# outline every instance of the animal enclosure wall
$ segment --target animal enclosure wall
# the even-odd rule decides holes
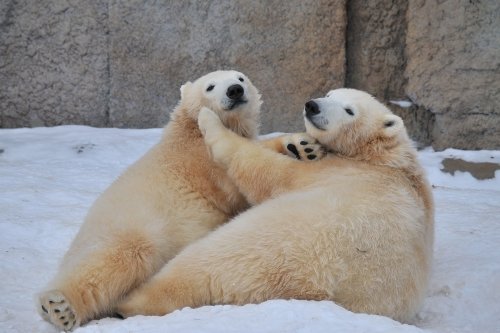
[[[331,89],[346,86],[366,90],[385,102],[406,101],[410,103],[389,104],[394,111],[403,117],[411,136],[422,145],[432,144],[437,149],[452,147],[468,149],[500,148],[500,20],[500,3],[495,0],[470,1],[386,0],[298,1],[171,1],[159,2],[142,0],[128,1],[100,0],[92,1],[60,0],[33,1],[27,0],[8,0],[0,2],[0,128],[83,124],[100,127],[158,127],[167,123],[169,113],[178,101],[180,84],[213,70],[233,68],[248,74],[263,96],[262,132],[303,130],[301,111],[308,98],[321,96]]]

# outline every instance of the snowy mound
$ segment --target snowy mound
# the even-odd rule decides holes
[[[75,332],[260,332],[500,332],[500,186],[500,151],[462,151],[450,149],[439,153],[428,149],[418,153],[433,186],[436,204],[436,236],[433,272],[430,287],[423,307],[413,325],[404,325],[385,317],[352,313],[330,302],[322,302],[273,300],[258,305],[232,306],[211,306],[194,309],[187,308],[162,317],[137,317],[121,320],[108,318],[91,322]],[[63,126],[50,128],[0,130],[0,261],[2,265],[0,272],[0,332],[58,332],[39,317],[34,308],[33,297],[49,280],[56,271],[57,265],[77,231],[89,207],[99,194],[128,166],[160,139],[161,129],[140,130],[98,129],[80,126]]]
[[[95,321],[83,328],[76,331],[80,333],[97,333],[101,332],[112,333],[138,332],[145,333],[167,332],[240,333],[246,333],[257,332],[262,333],[323,332],[329,331],[334,328],[334,332],[367,332],[368,327],[370,333],[410,333],[425,332],[418,328],[408,325],[403,325],[386,317],[352,313],[331,302],[323,301],[324,302],[272,300],[258,305],[251,304],[240,307],[227,305],[223,306],[207,306],[197,309],[186,308],[163,317],[149,317],[139,316],[120,321],[110,319]]]

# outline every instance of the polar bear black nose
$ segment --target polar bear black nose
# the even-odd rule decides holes
[[[227,97],[228,97],[233,100],[237,100],[241,98],[243,96],[244,92],[244,90],[242,86],[238,84],[236,84],[229,86],[226,93]]]
[[[306,116],[311,116],[319,114],[320,112],[318,104],[312,100],[310,100],[305,104],[305,108]]]

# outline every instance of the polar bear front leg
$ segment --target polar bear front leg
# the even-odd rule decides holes
[[[211,110],[205,107],[203,107],[199,113],[198,122],[199,127],[204,136],[204,140],[211,153],[213,160],[224,165],[230,165],[233,154],[238,148],[238,143],[240,144],[245,141],[243,138],[237,135],[225,127],[219,117]]]
[[[289,133],[291,134],[286,134],[273,138],[259,141],[259,144],[277,152],[302,161],[308,162],[317,161],[326,156],[326,149],[307,133]]]
[[[326,150],[312,137],[306,133],[292,133],[278,136],[274,138],[259,141],[260,145],[279,153],[303,161],[316,161],[321,159],[326,156]],[[228,130],[222,123],[219,117],[212,111],[204,106],[201,111],[198,118],[200,128],[204,135],[206,143],[211,149],[214,160],[222,162],[225,158],[230,156],[232,151],[230,147],[234,145],[224,144],[224,139],[236,140],[237,137],[233,132]]]
[[[295,181],[297,174],[302,174],[311,168],[312,163],[305,163],[274,152],[253,141],[241,137],[224,127],[218,116],[206,107],[200,111],[198,122],[200,129],[204,135],[205,141],[212,154],[214,160],[227,170],[228,174],[243,194],[251,204],[257,204],[280,193],[293,189],[298,185]]]

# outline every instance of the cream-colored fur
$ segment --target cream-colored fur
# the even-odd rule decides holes
[[[305,116],[307,132],[334,153],[315,163],[301,163],[269,151],[227,130],[217,115],[207,109],[200,111],[199,122],[214,159],[224,167],[240,189],[253,204],[258,204],[207,236],[186,248],[147,283],[135,291],[118,306],[118,313],[126,317],[137,314],[161,315],[186,306],[195,307],[211,304],[236,304],[255,303],[277,298],[290,299],[331,300],[353,311],[385,315],[404,322],[410,320],[419,308],[426,288],[433,246],[433,202],[429,186],[401,120],[368,94],[353,89],[340,89],[329,92],[328,97],[314,100],[315,110],[309,102]]]
[[[91,208],[81,228],[64,258],[57,274],[45,292],[39,295],[37,308],[44,318],[63,330],[70,330],[89,320],[111,314],[116,303],[131,290],[141,284],[186,246],[249,207],[248,202],[222,168],[214,163],[210,157],[197,123],[199,110],[203,107],[208,107],[216,112],[225,125],[239,135],[252,139],[257,135],[259,112],[261,102],[259,93],[246,76],[236,71],[217,71],[185,84],[181,89],[181,100],[171,116],[171,120],[165,128],[161,141],[121,175],[97,200]],[[290,143],[310,138],[305,134],[283,136],[260,144],[292,156],[284,147]],[[244,91],[233,91],[233,99],[229,98],[231,86]],[[317,151],[318,145],[310,141],[308,147]]]

